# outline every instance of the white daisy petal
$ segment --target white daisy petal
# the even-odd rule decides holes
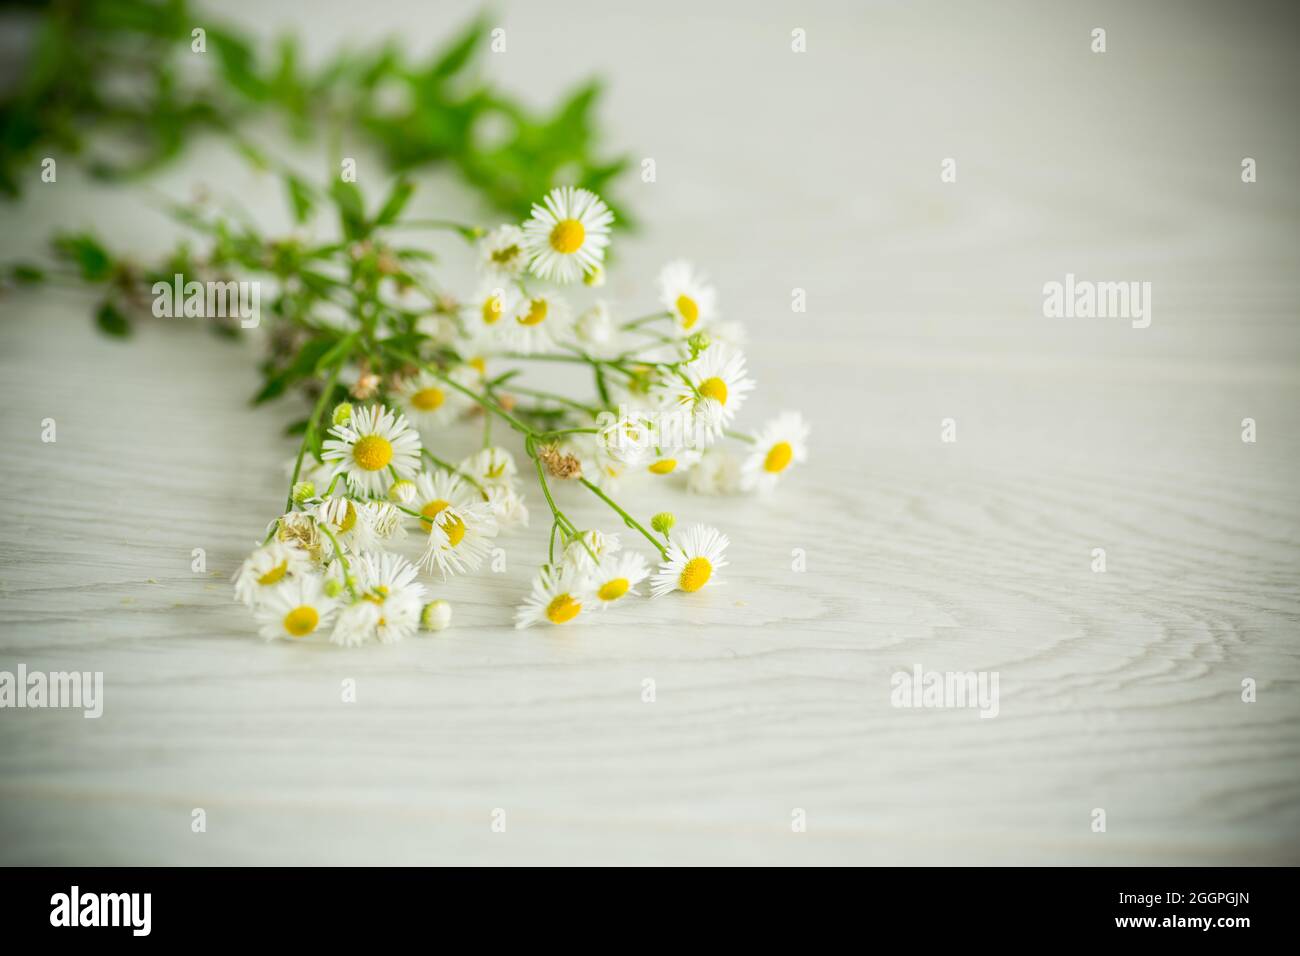
[[[524,246],[529,258],[529,271],[541,278],[561,283],[572,283],[601,268],[609,238],[609,230],[614,218],[613,214],[599,197],[588,190],[570,187],[561,187],[551,191],[540,204],[534,204],[531,218],[523,224]]]
[[[651,583],[652,595],[658,597],[676,590],[694,592],[719,583],[713,575],[728,564],[724,555],[730,541],[725,534],[710,526],[696,524],[680,535],[673,536],[668,547],[668,557],[661,564]]]

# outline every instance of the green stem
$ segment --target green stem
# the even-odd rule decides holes
[[[654,536],[621,507],[604,493],[601,489],[586,478],[582,477],[578,480],[622,517],[626,525],[640,532],[646,539],[652,543],[662,556],[665,561],[668,557],[667,551]]]
[[[327,537],[333,545],[336,556],[341,563],[344,571],[344,582],[354,600],[357,596],[351,577],[349,564],[340,544],[335,536],[322,521],[317,521],[316,525]]]
[[[725,430],[724,435],[731,438],[752,444],[756,443],[756,438],[750,435],[741,432],[729,430]]]
[[[318,421],[327,402],[333,393],[338,374],[350,355],[353,346],[349,346],[338,358],[311,414],[295,463],[284,512],[287,513],[292,510],[293,501],[292,490],[298,481],[305,453],[314,436]]]
[[[464,480],[475,488],[486,498],[486,492],[482,485],[474,478],[456,467],[434,455],[429,449],[425,448],[421,451],[434,465],[446,471],[459,477]]]

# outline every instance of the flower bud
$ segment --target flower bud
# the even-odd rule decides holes
[[[651,527],[656,531],[665,535],[675,526],[675,515],[670,512],[661,512],[654,515],[651,520]]]
[[[335,426],[346,424],[351,419],[352,411],[352,405],[347,402],[342,402],[335,406],[332,415],[332,421]]]
[[[446,600],[438,599],[424,606],[421,615],[421,626],[424,630],[433,631],[440,631],[446,628],[450,622],[452,611],[451,605]]]
[[[337,578],[329,578],[325,580],[323,590],[327,597],[332,598],[336,598],[342,593],[343,585]]]
[[[693,356],[697,355],[707,349],[711,343],[710,337],[704,332],[698,332],[693,334],[687,339],[687,343],[691,350]]]
[[[602,287],[605,283],[605,273],[603,267],[597,266],[584,274],[582,282],[589,287],[596,288]]]
[[[313,482],[309,481],[300,481],[293,486],[292,493],[292,500],[296,503],[300,505],[312,498],[316,497],[316,490]]]
[[[415,484],[407,479],[397,479],[387,492],[389,500],[396,503],[406,505],[414,501],[417,491]]]

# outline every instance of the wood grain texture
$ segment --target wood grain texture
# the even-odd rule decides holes
[[[795,406],[813,422],[812,461],[769,501],[633,492],[644,513],[664,508],[723,527],[733,540],[724,588],[650,603],[560,633],[512,630],[509,616],[545,543],[541,522],[513,539],[508,570],[447,585],[455,626],[438,636],[361,650],[262,644],[226,580],[280,503],[290,407],[251,411],[253,344],[224,345],[181,323],[151,326],[125,346],[95,337],[82,298],[59,293],[7,297],[0,322],[0,668],[104,670],[106,712],[0,711],[0,863],[1300,863],[1300,437],[1300,272],[1296,74],[1275,21],[1159,4],[1045,11],[1030,3],[976,16],[964,4],[761,6],[684,22],[684,5],[630,14],[582,3],[562,25],[524,4],[508,9],[512,53],[493,63],[503,83],[548,97],[591,69],[608,70],[613,137],[658,159],[659,181],[631,195],[646,228],[625,244],[610,292],[633,310],[651,300],[653,271],[670,255],[690,255],[715,274],[727,313],[751,326],[750,360],[760,384],[744,422]],[[148,252],[172,235],[131,191],[101,192],[61,169],[60,184],[7,211],[0,259],[23,255],[55,226],[96,225]],[[1041,285],[1065,274],[1154,282],[1153,326],[1041,317]],[[1000,673],[1001,714],[892,708],[889,675],[912,668]],[[163,178],[174,193],[206,181],[276,222],[278,190],[212,146]],[[420,21],[422,5],[338,5],[313,22],[315,48]],[[444,179],[418,197],[428,211],[480,214]],[[613,523],[576,489],[566,497],[580,523]],[[1113,52],[1090,59],[1085,37],[1100,17]],[[792,25],[809,29],[809,54],[787,52]],[[959,183],[939,184],[939,159],[958,156]],[[1238,162],[1259,157],[1261,182],[1242,185]],[[790,314],[791,288],[808,290],[809,313]],[[206,548],[210,575],[190,572],[192,548]],[[208,833],[190,833],[193,807],[207,810]],[[42,418],[57,419],[58,442],[40,442]],[[1242,418],[1258,421],[1258,443],[1240,441]],[[1090,571],[1092,548],[1106,548],[1108,573]],[[358,682],[357,704],[339,702],[344,678]],[[957,443],[939,442],[945,417],[957,419]],[[1239,699],[1245,677],[1259,682],[1256,704]],[[792,809],[807,811],[808,832],[791,833]],[[1095,807],[1107,810],[1107,833],[1090,832]],[[791,549],[807,551],[807,572],[791,571]],[[657,702],[641,703],[642,679],[655,679]],[[493,808],[507,811],[507,832],[491,832]],[[543,67],[558,57],[575,71],[553,77]],[[449,439],[453,456],[473,444],[468,432]],[[672,43],[678,69],[654,67]]]

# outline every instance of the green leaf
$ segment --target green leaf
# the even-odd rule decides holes
[[[345,235],[352,240],[363,239],[368,232],[364,210],[364,204],[360,188],[354,183],[336,179],[331,186],[330,193],[339,211],[341,226]]]
[[[38,267],[29,264],[19,263],[12,266],[12,276],[15,282],[26,284],[33,284],[42,282],[45,277],[44,271]]]
[[[124,338],[130,335],[131,331],[130,323],[124,314],[109,300],[105,300],[99,307],[95,315],[95,322],[100,331],[110,336],[118,338]]]
[[[360,333],[353,332],[341,338],[326,352],[318,359],[315,365],[315,372],[319,373],[335,365],[354,345]]]
[[[311,216],[315,202],[313,190],[306,182],[294,175],[287,175],[285,181],[293,211],[295,222],[299,224],[305,223]]]
[[[395,184],[386,201],[375,218],[375,226],[381,226],[387,225],[397,220],[413,194],[415,187],[409,180],[400,179]]]
[[[81,272],[82,278],[89,282],[98,282],[108,278],[112,270],[112,262],[109,253],[94,237],[88,234],[64,234],[56,237],[53,241],[54,248],[57,254],[77,265]]]

